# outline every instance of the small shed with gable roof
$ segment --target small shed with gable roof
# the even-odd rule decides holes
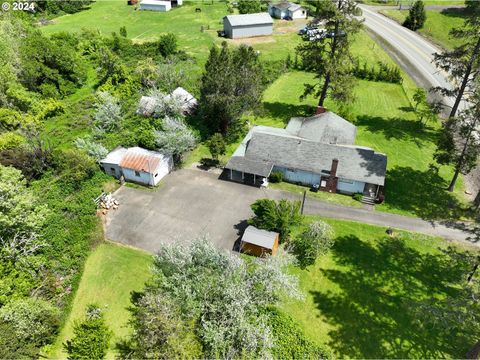
[[[240,248],[242,252],[252,255],[259,256],[263,256],[267,254],[274,255],[278,249],[279,243],[279,233],[270,231],[262,230],[251,225],[246,228],[242,237],[241,242]]]

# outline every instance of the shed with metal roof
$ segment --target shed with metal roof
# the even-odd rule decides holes
[[[273,20],[269,14],[265,12],[265,13],[244,14],[238,15],[228,15],[223,18],[224,30],[225,36],[233,39],[240,38],[245,38],[259,36],[267,36],[273,34]]]
[[[145,185],[153,186],[157,185],[160,180],[172,170],[173,166],[173,160],[172,156],[153,151],[148,150],[138,147],[127,148],[117,147],[99,162],[106,173],[114,176],[119,179],[123,177],[125,181],[139,183]]]
[[[274,255],[278,248],[279,244],[279,233],[270,231],[262,230],[251,225],[246,228],[242,237],[240,246],[240,250],[245,253],[257,256],[264,256],[268,254]]]

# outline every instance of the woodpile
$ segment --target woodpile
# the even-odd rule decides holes
[[[112,209],[114,210],[118,209],[119,203],[112,195],[111,193],[106,194],[102,193],[97,199],[95,199],[98,207],[102,210],[102,214],[106,215],[108,211],[108,210]]]

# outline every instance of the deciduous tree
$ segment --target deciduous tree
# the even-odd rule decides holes
[[[279,251],[276,256],[263,259],[252,259],[248,264],[241,258],[229,252],[221,250],[205,239],[197,239],[187,246],[177,243],[163,246],[155,257],[153,267],[154,277],[142,295],[135,299],[133,313],[134,319],[132,323],[135,330],[132,344],[135,355],[140,348],[139,357],[163,358],[182,357],[227,358],[255,358],[268,356],[274,340],[266,318],[262,310],[268,306],[277,304],[282,296],[299,297],[296,278],[286,273],[286,268],[290,262],[288,255]],[[198,343],[201,343],[202,356],[200,356]]]
[[[237,7],[239,11],[240,14],[257,13],[261,12],[261,2],[259,1],[245,0],[239,0],[238,3]]]
[[[302,216],[300,213],[300,201],[290,201],[283,199],[277,202],[270,199],[259,199],[250,206],[255,215],[252,219],[249,220],[249,223],[261,229],[278,232],[281,237],[281,241],[288,241],[292,226],[297,225],[301,222]]]
[[[332,228],[326,223],[322,221],[316,221],[309,224],[306,230],[297,238],[293,240],[293,251],[301,267],[305,267],[314,264],[318,256],[325,255],[334,244],[334,233]]]

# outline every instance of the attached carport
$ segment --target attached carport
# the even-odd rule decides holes
[[[255,160],[233,155],[225,167],[227,175],[230,180],[256,186],[260,186],[263,182],[264,179],[269,177],[273,168],[274,164],[271,162],[260,160]]]

